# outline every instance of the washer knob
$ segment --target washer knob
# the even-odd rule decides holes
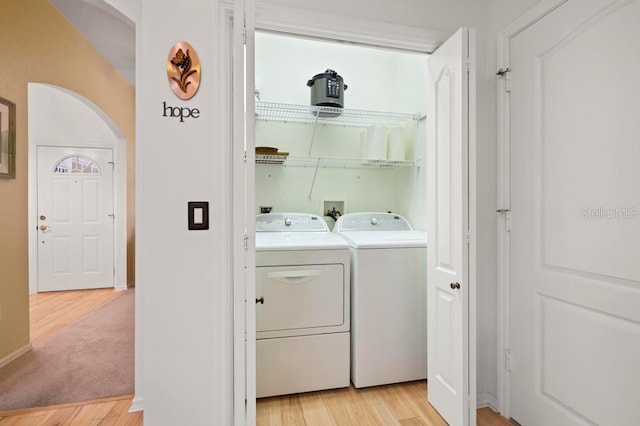
[[[284,222],[286,227],[291,226],[292,222],[290,218],[286,218]]]
[[[371,224],[373,225],[377,225],[378,223],[378,219],[374,217],[374,218],[371,219]]]

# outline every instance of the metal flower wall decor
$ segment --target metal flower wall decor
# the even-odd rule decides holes
[[[170,86],[175,95],[181,99],[187,100],[193,97],[199,88],[201,77],[200,63],[195,50],[188,42],[177,42],[170,50],[167,63],[167,73]]]

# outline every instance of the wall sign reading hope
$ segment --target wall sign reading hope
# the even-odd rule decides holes
[[[169,85],[174,94],[180,99],[185,100],[191,99],[196,93],[200,85],[201,79],[201,71],[199,58],[195,50],[189,43],[183,41],[177,43],[170,49],[166,65],[166,69]],[[200,109],[194,108],[168,105],[166,101],[162,103],[163,107],[163,117],[167,117],[178,118],[181,123],[188,118],[192,118],[196,119],[200,117]]]
[[[179,118],[179,122],[184,122],[184,119],[189,118],[196,118],[196,119],[200,117],[200,112],[198,108],[176,107],[169,105],[165,102],[163,102],[163,117],[170,117]]]

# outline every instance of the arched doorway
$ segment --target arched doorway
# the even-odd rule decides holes
[[[29,289],[32,294],[40,291],[38,246],[42,231],[38,227],[42,225],[38,210],[38,149],[42,147],[55,147],[69,155],[69,149],[100,149],[111,150],[113,156],[109,163],[113,168],[113,212],[113,233],[112,237],[113,275],[113,288],[118,289],[127,289],[126,268],[126,202],[126,173],[127,167],[126,146],[127,142],[124,135],[106,115],[92,102],[76,93],[60,87],[41,83],[29,83],[28,89],[29,137]]]

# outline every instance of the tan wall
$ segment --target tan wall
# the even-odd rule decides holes
[[[27,220],[28,195],[27,186],[27,150],[28,145],[27,124],[27,82],[49,83],[69,89],[87,98],[106,113],[127,138],[128,174],[127,279],[130,284],[134,279],[134,182],[135,91],[133,87],[102,58],[92,47],[57,11],[47,0],[0,0],[0,96],[16,102],[16,180],[0,180],[0,360],[29,343],[28,290],[28,253]]]

